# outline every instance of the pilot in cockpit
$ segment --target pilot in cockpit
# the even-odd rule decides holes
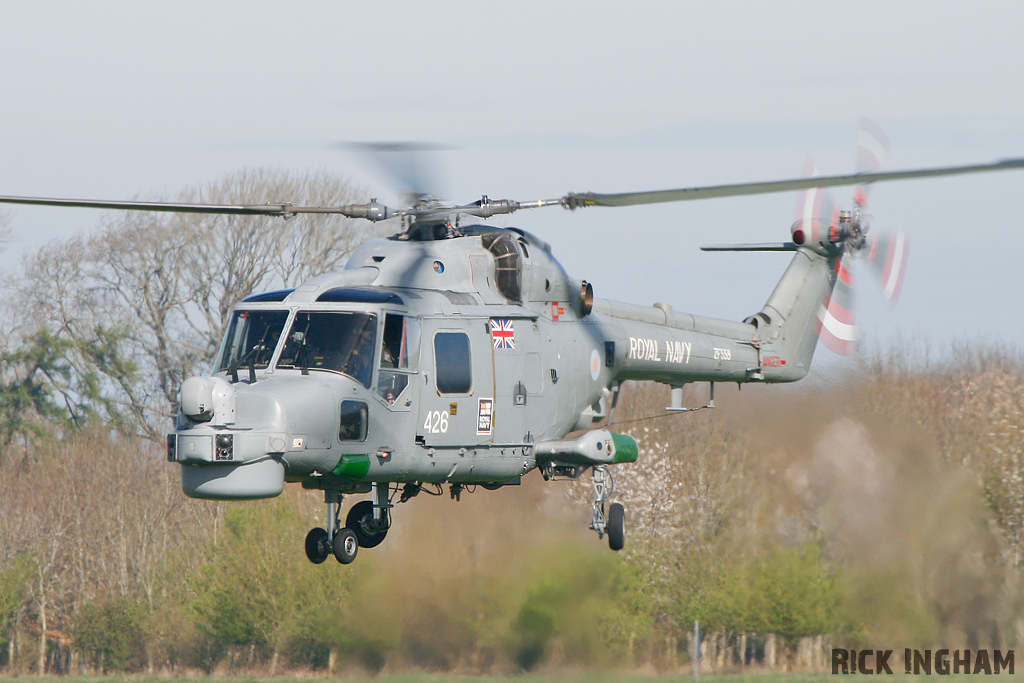
[[[387,338],[385,338],[382,343],[382,347],[380,367],[385,368],[392,368],[396,367],[394,355],[389,347]]]
[[[390,404],[394,403],[395,400],[400,391],[398,387],[399,376],[394,373],[381,371],[379,378],[378,389],[378,394]],[[397,368],[396,355],[392,351],[388,336],[385,334],[382,344],[380,364],[380,368],[385,369]]]
[[[372,342],[375,331],[368,325],[361,333],[344,364],[342,371],[365,385],[369,386],[372,367],[372,355],[373,349]]]

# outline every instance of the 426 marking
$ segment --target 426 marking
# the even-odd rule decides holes
[[[426,415],[426,419],[423,427],[426,432],[431,433],[443,433],[447,432],[449,421],[449,413],[438,411],[428,411]]]

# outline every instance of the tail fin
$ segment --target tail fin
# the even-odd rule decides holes
[[[799,380],[808,373],[822,325],[821,311],[830,299],[837,280],[838,258],[824,256],[806,248],[799,248],[789,266],[761,311],[746,320],[759,328],[764,380],[770,382],[783,382]]]

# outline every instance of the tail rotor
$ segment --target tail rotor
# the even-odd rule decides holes
[[[903,230],[888,234],[874,235],[869,242],[865,262],[870,269],[878,278],[882,288],[883,297],[893,306],[897,303],[901,291],[909,253],[909,236]]]
[[[855,278],[850,256],[844,253],[841,257],[835,259],[836,283],[831,293],[819,308],[818,314],[819,330],[819,339],[831,350],[839,355],[850,356],[855,355],[857,348],[857,331],[855,317]]]
[[[830,244],[841,247],[835,259],[836,286],[818,310],[819,338],[835,353],[849,356],[857,352],[857,331],[855,321],[855,263],[861,261],[879,279],[885,299],[893,306],[898,301],[908,259],[909,237],[902,231],[869,235],[868,186],[857,186],[854,193],[852,211],[841,210],[822,187],[802,191],[798,200],[797,219],[793,229],[794,243],[826,247]],[[859,123],[857,158],[857,173],[874,173],[880,169],[888,156],[889,144],[887,136],[873,121],[861,116]],[[817,173],[809,160],[804,176],[812,176]]]
[[[894,232],[872,235],[867,243],[863,258],[870,271],[877,277],[881,285],[884,298],[893,306],[897,303],[902,286],[909,253],[909,236],[903,230]],[[876,123],[865,117],[860,117],[859,124],[857,159],[857,173],[872,173],[880,170],[887,158],[889,150],[889,142],[887,136]],[[862,215],[863,230],[867,234],[867,215],[865,211],[867,203],[868,193],[866,186],[858,186],[854,192],[855,213]]]

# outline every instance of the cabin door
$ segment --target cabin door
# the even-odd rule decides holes
[[[486,318],[424,319],[420,371],[421,379],[417,440],[429,447],[463,447],[467,448],[488,447],[492,437],[490,411],[493,404],[493,376],[489,335],[486,330]]]

